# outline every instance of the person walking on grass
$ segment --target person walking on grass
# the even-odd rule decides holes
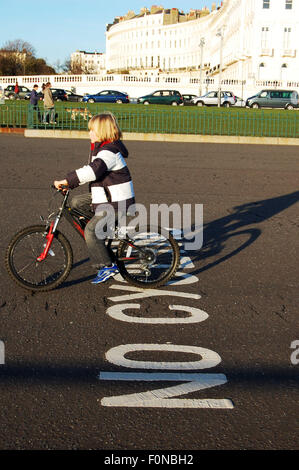
[[[55,117],[55,111],[54,102],[51,89],[51,83],[47,82],[43,91],[44,95],[44,107],[43,124],[47,125],[48,123],[52,124],[56,124]],[[49,123],[48,120],[48,115],[49,117]]]
[[[38,86],[39,85],[35,84],[31,92],[30,97],[30,101],[28,107],[28,125],[31,129],[32,128],[34,124],[34,115],[36,115],[38,121],[40,121],[40,114],[38,104],[39,99],[37,91],[38,90]]]
[[[19,87],[18,82],[17,80],[14,88],[14,97],[15,99],[19,99]]]

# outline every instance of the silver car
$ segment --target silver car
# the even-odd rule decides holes
[[[246,102],[243,98],[236,96],[236,102],[234,106],[237,107],[246,107]]]
[[[218,104],[218,91],[210,91],[204,95],[199,97],[194,98],[193,103],[198,106],[217,106]],[[232,106],[236,103],[236,98],[232,92],[221,91],[221,106],[228,107]]]
[[[257,109],[265,107],[268,108],[283,108],[288,110],[292,110],[299,107],[299,96],[297,90],[276,90],[271,89],[267,90],[263,90],[256,95],[251,97],[246,100],[246,106]]]

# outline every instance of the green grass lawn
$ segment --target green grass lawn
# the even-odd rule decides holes
[[[127,132],[166,133],[214,135],[270,136],[291,137],[299,138],[299,112],[295,111],[260,109],[256,110],[244,108],[230,108],[183,106],[174,107],[161,105],[111,104],[55,102],[55,110],[57,114],[55,129],[63,129],[86,130],[89,116],[78,112],[70,113],[75,107],[92,115],[107,111],[114,113],[118,120],[122,131]],[[0,126],[5,127],[27,127],[27,116],[28,102],[23,100],[17,102],[6,100],[4,104],[0,105]],[[45,126],[39,123],[34,119],[34,127],[45,128]],[[43,106],[42,101],[39,105],[41,114],[43,113]]]

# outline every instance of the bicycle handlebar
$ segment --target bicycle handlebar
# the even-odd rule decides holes
[[[56,185],[51,184],[51,186],[49,186],[53,189],[58,190],[56,191],[62,192],[70,189],[69,188],[69,187],[65,185],[60,185],[62,186],[58,189],[54,186]]]

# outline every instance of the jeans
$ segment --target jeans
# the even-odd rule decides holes
[[[48,123],[47,118],[49,114],[50,120],[49,118],[50,123],[54,123],[55,119],[55,108],[53,107],[51,108],[44,108],[43,121],[44,124]]]
[[[88,224],[86,226],[84,232],[85,240],[87,247],[91,264],[97,270],[104,266],[110,265],[113,261],[109,252],[105,245],[105,238],[99,238],[99,224],[106,216],[106,212],[104,208],[102,212],[97,210],[97,215],[95,215],[91,208],[91,194],[87,193],[73,197],[70,203],[70,208],[79,210],[85,214],[92,217]],[[113,220],[108,223],[113,225],[116,222]],[[115,209],[115,217],[118,218],[118,213]],[[98,224],[98,230],[96,229]]]
[[[29,128],[33,128],[34,126],[35,121],[39,122],[41,119],[41,117],[38,105],[36,105],[29,103],[28,108],[28,112],[27,125]],[[36,115],[36,120],[35,118]]]

